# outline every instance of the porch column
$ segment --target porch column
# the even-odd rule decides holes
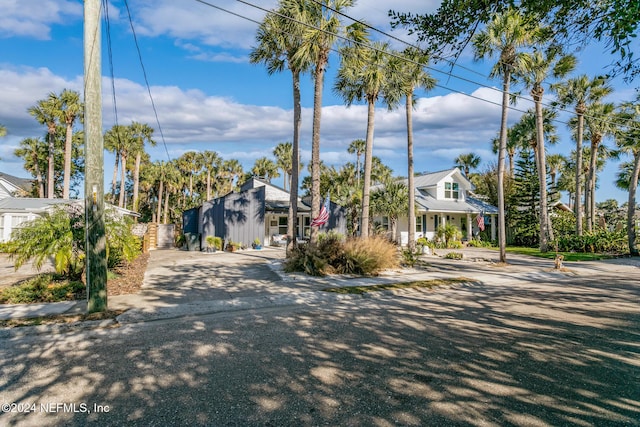
[[[467,224],[467,236],[466,236],[468,241],[472,240],[473,237],[472,222],[471,214],[469,213],[466,214]]]
[[[2,241],[6,241],[10,240],[12,229],[12,216],[10,213],[6,213],[5,215],[4,213],[3,226],[3,232]]]
[[[496,240],[496,231],[495,224],[497,217],[497,215],[491,215],[491,240],[494,241]]]

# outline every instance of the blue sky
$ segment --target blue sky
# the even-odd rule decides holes
[[[269,76],[263,66],[248,63],[248,54],[255,43],[256,24],[193,0],[129,0],[129,6],[150,88],[164,136],[162,141],[148,94],[124,2],[116,0],[108,4],[112,59],[108,57],[107,38],[103,38],[103,72],[104,130],[115,124],[110,68],[112,62],[119,124],[140,121],[156,128],[157,147],[148,149],[153,161],[175,158],[190,150],[214,150],[225,159],[238,159],[247,171],[257,157],[270,156],[277,143],[291,140],[292,110],[290,75],[286,73]],[[8,135],[0,141],[0,171],[22,177],[29,177],[13,152],[23,138],[43,136],[45,130],[26,111],[50,92],[59,92],[64,88],[82,91],[83,43],[83,2],[74,0],[0,0],[0,123],[7,127]],[[428,93],[420,92],[414,118],[416,171],[432,171],[450,168],[458,154],[474,152],[484,160],[480,170],[497,159],[490,149],[490,140],[496,136],[500,121],[500,106],[482,100],[500,103],[499,82],[486,79],[490,61],[474,62],[471,54],[464,54],[450,78],[433,71],[441,86]],[[347,109],[332,90],[334,76],[339,64],[338,57],[331,57],[326,79],[322,117],[321,156],[325,163],[338,166],[352,160],[346,149],[353,139],[366,137],[366,106],[357,104]],[[406,134],[403,108],[389,112],[381,105],[376,112],[374,153],[399,175],[406,175]],[[390,33],[388,7],[375,0],[361,0],[346,13]],[[593,45],[578,55],[579,63],[575,74],[601,75],[612,60],[605,46]],[[302,91],[303,113],[302,160],[306,165],[310,157],[311,121],[313,94],[311,77],[304,76]],[[600,177],[597,201],[613,198],[623,203],[628,195],[612,186],[618,162],[610,161]],[[212,4],[257,21],[265,15],[261,10],[233,0],[210,0]],[[392,7],[398,11],[428,12],[437,8],[438,0],[395,0]],[[616,90],[609,100],[616,103],[634,98],[634,88],[619,79],[612,82]],[[568,154],[573,146],[564,125],[558,124],[562,142],[547,149],[549,153]],[[110,179],[114,158],[107,154],[105,158],[105,175]],[[276,6],[277,0],[252,1],[267,10]],[[393,31],[393,35],[409,42],[415,40],[402,31]],[[510,111],[510,123],[516,122],[521,113]],[[526,110],[530,105],[522,100],[516,108]],[[435,69],[450,71],[445,64],[436,64]],[[402,48],[400,42],[389,40],[393,47]],[[567,121],[569,114],[560,114],[560,120]],[[473,82],[463,81],[454,76],[463,76]]]

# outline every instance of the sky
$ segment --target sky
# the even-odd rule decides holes
[[[249,64],[248,55],[255,45],[256,21],[262,21],[265,11],[277,6],[277,0],[234,1],[230,0],[128,0],[112,0],[102,18],[103,131],[117,122],[125,125],[137,120],[154,128],[157,146],[148,148],[152,161],[174,159],[189,151],[217,151],[223,159],[238,159],[247,171],[258,157],[271,156],[276,144],[292,140],[292,97],[290,72],[269,75],[263,65]],[[0,0],[0,122],[9,132],[0,142],[0,171],[24,178],[30,177],[13,153],[24,138],[42,137],[46,131],[26,110],[51,93],[67,88],[83,93],[83,2],[79,0]],[[453,69],[445,63],[434,64],[430,71],[439,84],[432,92],[418,91],[414,114],[415,170],[425,172],[451,168],[457,155],[472,152],[481,157],[480,172],[497,160],[490,143],[500,128],[500,82],[487,78],[492,60],[474,62],[472,52],[465,52]],[[347,106],[332,89],[340,59],[334,54],[330,59],[325,82],[321,130],[321,159],[328,165],[339,166],[356,158],[346,150],[353,139],[366,138],[366,104]],[[374,153],[399,176],[407,176],[405,108],[389,111],[381,104],[376,108]],[[360,0],[345,13],[413,45],[417,41],[404,30],[391,30],[388,9],[421,13],[435,11],[439,0],[395,0],[382,7],[380,0]],[[578,54],[578,66],[573,75],[587,73],[590,77],[605,73],[613,59],[605,46],[593,44]],[[313,81],[308,74],[302,78],[303,121],[301,147],[302,163],[310,163]],[[596,199],[600,201],[612,198],[625,203],[628,195],[613,185],[619,161],[609,161],[600,176]],[[619,78],[612,82],[615,90],[608,100],[615,103],[634,99],[637,82],[631,85]],[[563,122],[557,124],[561,141],[546,152],[568,155],[574,144]],[[514,124],[531,103],[522,99],[509,114],[509,124]],[[105,152],[105,179],[110,182],[114,156]],[[377,33],[376,38],[389,42],[394,49],[406,47],[400,42]],[[569,121],[570,113],[559,114],[560,122]],[[272,181],[281,185],[282,178]]]

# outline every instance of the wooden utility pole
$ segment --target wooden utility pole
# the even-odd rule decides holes
[[[102,128],[101,67],[101,33],[100,18],[101,0],[84,0],[84,91],[85,113],[84,127],[85,135],[85,203],[86,273],[88,308],[89,313],[107,311],[107,268],[104,211],[104,156]]]

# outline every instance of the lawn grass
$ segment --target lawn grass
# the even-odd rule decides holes
[[[369,292],[374,292],[378,291],[402,289],[417,288],[428,288],[430,289],[439,286],[444,286],[448,285],[473,282],[472,280],[464,277],[458,277],[460,278],[442,279],[437,279],[417,281],[406,282],[386,284],[382,284],[367,286],[359,286],[335,287],[322,289],[322,291],[343,294],[363,294]]]
[[[591,261],[614,258],[612,255],[593,253],[562,252],[561,252],[556,254],[564,256],[564,261]],[[549,251],[545,253],[541,252],[538,248],[520,247],[506,247],[506,252],[527,255],[550,259],[555,259],[556,255],[555,251]]]

